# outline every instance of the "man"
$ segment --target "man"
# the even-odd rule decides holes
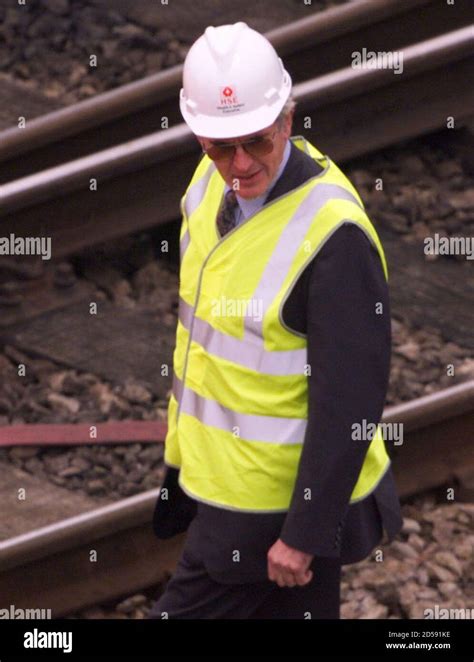
[[[182,199],[180,306],[165,452],[167,475],[154,513],[154,531],[162,539],[189,528],[186,543],[175,574],[151,611],[150,618],[339,618],[341,564],[356,562],[368,555],[386,531],[391,541],[403,525],[389,458],[379,427],[373,437],[362,440],[353,431],[365,423],[379,423],[386,395],[390,358],[390,315],[383,248],[355,189],[335,164],[301,136],[291,137],[294,102],[291,96],[291,79],[267,38],[242,23],[208,28],[186,55],[180,102],[181,112],[205,152]]]

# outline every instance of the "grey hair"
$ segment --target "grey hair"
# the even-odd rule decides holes
[[[276,120],[278,127],[282,126],[284,121],[288,114],[290,114],[295,108],[297,103],[294,99],[292,95],[290,94],[289,98],[288,98],[278,116]]]

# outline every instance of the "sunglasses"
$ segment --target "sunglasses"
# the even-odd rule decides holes
[[[237,146],[241,146],[250,156],[259,158],[272,152],[274,147],[274,137],[279,129],[275,129],[272,134],[260,135],[246,141],[237,143],[230,143],[218,144],[214,143],[206,149],[202,148],[202,150],[212,161],[221,160],[229,160],[233,158],[235,154]]]

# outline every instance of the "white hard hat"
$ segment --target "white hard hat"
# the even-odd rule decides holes
[[[233,24],[216,27],[209,26],[191,47],[184,62],[183,77],[183,87],[180,92],[180,109],[184,119],[194,134],[212,138],[232,138],[256,132],[272,124],[278,116],[290,94],[292,85],[291,78],[270,42],[262,35],[248,26],[244,21]]]

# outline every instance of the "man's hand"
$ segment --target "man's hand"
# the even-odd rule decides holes
[[[268,563],[268,576],[271,581],[275,581],[280,587],[286,587],[303,586],[312,580],[313,572],[308,569],[314,556],[288,546],[279,538],[269,550],[267,555]]]

